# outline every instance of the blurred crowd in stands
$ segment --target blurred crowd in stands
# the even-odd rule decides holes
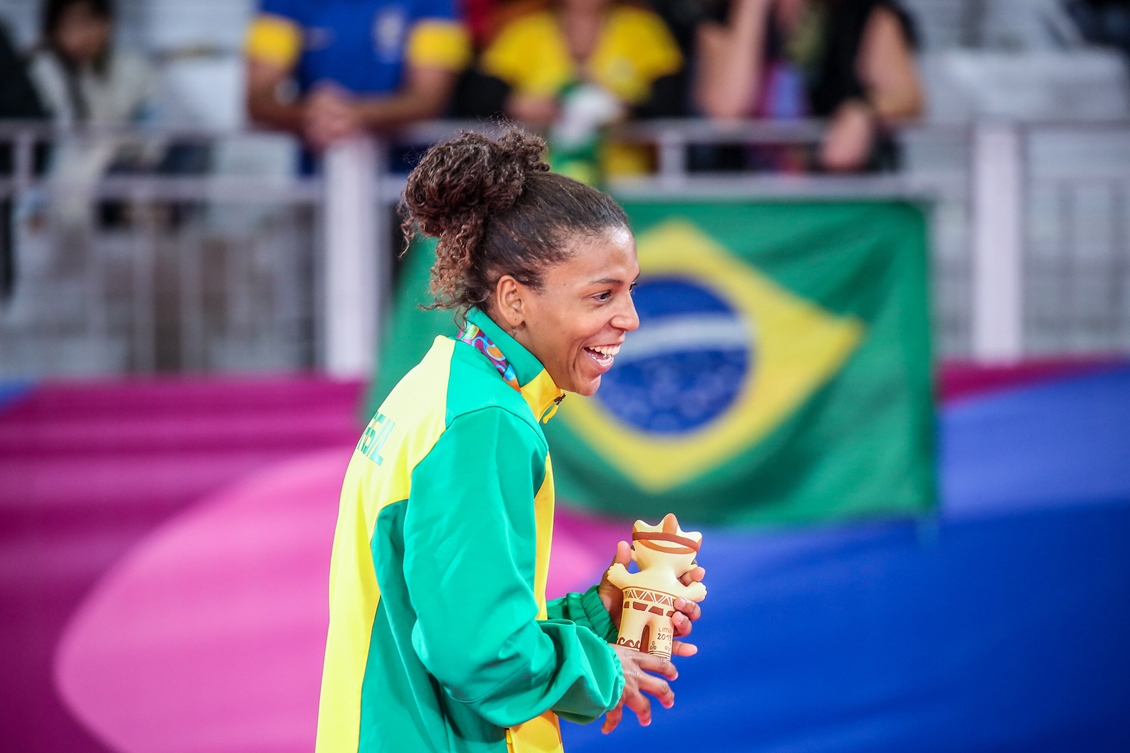
[[[295,133],[304,143],[302,172],[314,172],[326,147],[362,132],[388,133],[404,125],[439,118],[516,120],[547,135],[555,168],[586,180],[645,174],[655,169],[655,150],[601,139],[608,126],[628,121],[661,118],[705,118],[721,123],[744,119],[780,121],[820,120],[827,124],[819,143],[703,145],[687,151],[690,171],[848,172],[891,170],[899,164],[891,129],[922,114],[925,102],[915,57],[918,35],[913,20],[899,0],[258,0],[245,35],[245,106],[250,122]],[[0,24],[0,119],[42,119],[67,128],[123,126],[151,121],[157,79],[148,60],[115,45],[115,9],[112,0],[45,0],[36,44],[29,50],[17,50]],[[109,172],[151,171],[181,173],[200,170],[200,151],[189,147],[151,149],[139,140],[99,139],[59,144],[49,157],[51,174],[72,185],[90,183]],[[1130,49],[1130,0],[1063,0],[1085,39]],[[52,209],[63,217],[89,211],[89,202],[79,198]],[[11,174],[13,151],[0,142],[0,175]],[[48,162],[47,152],[39,152],[40,170]]]
[[[893,166],[887,128],[922,112],[923,99],[914,59],[915,33],[910,18],[895,0],[654,0],[649,4],[607,0],[464,0],[355,0],[329,3],[310,0],[263,0],[247,36],[247,106],[254,120],[299,132],[312,151],[366,129],[383,130],[417,120],[440,117],[514,119],[548,134],[562,167],[596,148],[593,137],[604,125],[635,118],[706,116],[717,120],[827,118],[829,125],[823,143],[813,148],[730,148],[696,152],[700,169],[742,169],[855,171]],[[600,150],[598,169],[616,175],[647,173],[651,166],[647,150],[615,144]]]
[[[387,132],[408,124],[440,118],[517,121],[548,135],[554,168],[588,182],[647,173],[655,168],[654,148],[603,140],[608,126],[634,119],[704,117],[722,121],[750,118],[778,120],[824,119],[828,125],[821,144],[704,146],[688,152],[690,170],[859,171],[891,169],[897,163],[889,128],[920,113],[924,103],[914,57],[915,27],[897,0],[377,0],[259,0],[245,35],[245,102],[248,119],[258,125],[292,132],[303,140],[302,172],[317,172],[320,155],[334,143],[363,132]],[[0,24],[0,119],[43,120],[71,131],[142,124],[151,120],[157,79],[148,60],[115,44],[115,8],[112,0],[45,0],[36,44],[28,51],[17,50]],[[37,167],[72,189],[52,200],[49,210],[56,227],[88,228],[92,206],[103,227],[126,207],[108,202],[92,205],[89,189],[106,173],[198,173],[201,147],[105,137],[67,139],[37,153]],[[12,174],[14,149],[0,142],[0,176]],[[11,252],[0,266],[0,296],[11,286]],[[10,249],[11,222],[3,221],[0,247]],[[1,197],[0,217],[11,216],[11,200]],[[391,166],[407,169],[403,158]]]
[[[914,60],[914,24],[896,0],[359,0],[260,0],[246,35],[246,109],[252,121],[299,134],[307,147],[304,170],[316,169],[317,155],[332,143],[363,131],[382,131],[437,117],[515,119],[550,136],[564,170],[570,157],[595,158],[599,171],[619,175],[645,173],[653,166],[646,149],[597,145],[595,137],[604,126],[632,119],[702,116],[718,120],[825,118],[829,124],[823,143],[809,147],[735,148],[695,151],[692,170],[854,171],[890,168],[895,164],[887,129],[922,112],[923,98]],[[47,118],[60,126],[117,126],[146,120],[154,80],[145,61],[112,45],[115,17],[111,0],[46,0],[38,44],[24,56],[16,53],[5,33],[0,41],[0,62],[4,67],[1,118]],[[122,153],[123,144],[105,143],[55,161],[76,181],[144,158]]]

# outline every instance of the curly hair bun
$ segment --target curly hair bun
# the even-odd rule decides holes
[[[546,143],[540,138],[512,126],[496,140],[483,135],[464,131],[458,137],[431,147],[409,176],[404,198],[411,217],[426,235],[443,239],[459,234],[467,241],[466,231],[473,230],[480,236],[485,217],[511,208],[522,194],[529,172],[548,171],[549,166],[541,160],[546,152]]]
[[[565,259],[572,253],[568,237],[573,234],[596,235],[611,227],[628,228],[627,216],[611,197],[570,178],[549,172],[549,166],[541,160],[547,149],[543,140],[511,126],[497,139],[469,132],[430,148],[408,178],[405,194],[406,215],[402,226],[409,242],[418,231],[437,239],[429,287],[435,302],[424,308],[454,308],[464,313],[472,307],[487,308],[500,276],[507,275],[532,288],[540,288],[542,270]]]

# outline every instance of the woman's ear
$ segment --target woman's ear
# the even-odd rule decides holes
[[[524,301],[523,297],[526,292],[521,284],[513,277],[509,275],[502,275],[497,283],[495,290],[494,301],[497,312],[506,328],[512,332],[524,323]]]

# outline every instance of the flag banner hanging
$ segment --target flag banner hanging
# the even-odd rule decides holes
[[[636,237],[642,275],[634,298],[641,326],[628,337],[595,397],[570,396],[547,427],[557,487],[562,502],[608,514],[657,520],[669,511],[688,521],[721,524],[810,521],[891,514],[921,514],[934,508],[933,411],[927,281],[927,226],[922,208],[903,202],[832,202],[666,201],[625,203]],[[434,246],[418,243],[404,264],[397,302],[386,335],[371,410],[404,373],[418,362],[436,334],[454,334],[451,312],[422,311]]]

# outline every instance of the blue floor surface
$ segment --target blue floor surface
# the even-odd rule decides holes
[[[3,410],[7,404],[17,399],[26,393],[31,389],[31,383],[22,381],[16,382],[0,382],[0,410]]]
[[[652,727],[643,730],[628,716],[614,736],[602,737],[598,726],[562,725],[569,753],[639,750],[877,753],[945,751],[1130,751],[1130,368],[1124,368],[957,402],[945,409],[940,426],[942,508],[937,519],[926,523],[869,523],[796,532],[760,533],[708,530],[703,557],[710,593],[694,635],[701,654],[681,661],[675,709],[657,709]]]

